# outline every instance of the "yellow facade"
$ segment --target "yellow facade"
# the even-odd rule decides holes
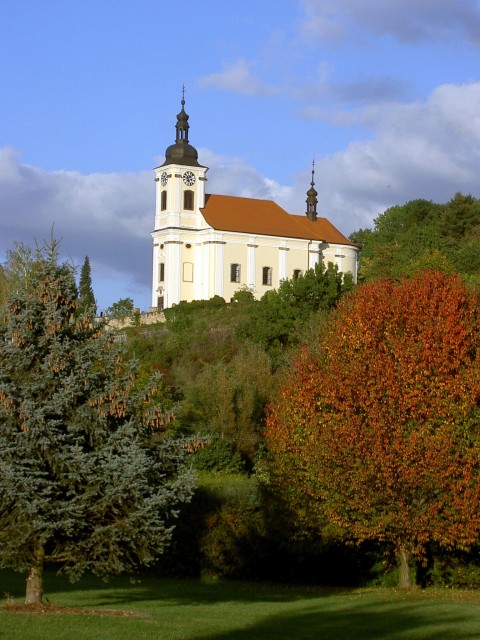
[[[257,299],[270,289],[277,288],[282,280],[300,275],[320,262],[335,264],[342,273],[351,272],[356,281],[358,248],[346,238],[325,219],[316,217],[316,194],[312,177],[307,218],[289,214],[271,201],[210,195],[205,194],[207,168],[199,164],[197,152],[188,142],[188,120],[182,100],[182,110],[177,117],[177,142],[167,149],[165,163],[155,169],[156,195],[155,224],[152,234],[153,245],[152,310],[168,308],[180,302],[207,299],[219,294],[228,302],[239,289],[249,288]]]

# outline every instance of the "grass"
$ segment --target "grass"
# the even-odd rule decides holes
[[[480,636],[480,592],[433,590],[404,592],[384,589],[329,589],[230,582],[203,583],[199,581],[146,578],[134,584],[127,579],[117,579],[104,583],[89,576],[73,586],[63,578],[47,574],[46,593],[51,606],[73,608],[79,612],[61,613],[57,607],[52,613],[34,614],[14,612],[4,596],[4,602],[0,607],[0,640],[32,639],[65,640],[312,640],[477,640]],[[25,577],[0,571],[0,595],[8,594],[8,601],[22,603]]]

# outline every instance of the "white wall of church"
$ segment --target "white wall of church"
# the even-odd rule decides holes
[[[156,308],[158,297],[163,296],[163,304],[167,308],[183,300],[206,299],[219,295],[229,302],[237,290],[248,287],[258,300],[268,289],[277,288],[283,279],[293,277],[295,273],[302,274],[322,259],[325,265],[329,262],[337,265],[340,271],[356,273],[357,253],[355,247],[322,244],[305,240],[222,232],[209,229],[198,231],[194,229],[165,229],[154,232],[154,258],[152,308]],[[163,281],[159,280],[163,269]]]
[[[333,264],[337,266],[339,271],[343,273],[348,273],[357,274],[357,258],[358,254],[356,248],[343,245],[327,245],[323,250],[323,260],[325,265],[331,262]]]
[[[340,271],[356,273],[356,248],[345,246],[314,243],[307,240],[253,236],[208,230],[164,230],[155,231],[152,308],[156,308],[159,296],[163,298],[163,304],[167,308],[183,300],[206,299],[219,295],[229,302],[237,290],[248,287],[258,300],[270,289],[278,287],[283,279],[293,277],[295,273],[302,274],[321,260],[326,264],[330,262],[337,265]]]

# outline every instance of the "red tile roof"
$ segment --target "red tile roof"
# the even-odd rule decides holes
[[[218,230],[253,234],[295,238],[322,241],[330,243],[356,246],[342,234],[325,218],[318,218],[314,223],[305,216],[291,215],[273,201],[222,195],[206,195],[205,207],[201,211],[207,223],[212,227]]]

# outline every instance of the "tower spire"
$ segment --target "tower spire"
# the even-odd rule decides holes
[[[188,144],[188,132],[189,126],[188,121],[189,117],[186,113],[184,108],[185,106],[185,85],[182,85],[182,89],[181,112],[177,115],[176,134],[176,144],[184,142]]]
[[[178,164],[192,166],[200,166],[198,162],[198,152],[189,142],[188,132],[189,130],[189,117],[185,110],[185,84],[182,88],[181,111],[177,114],[176,131],[176,136],[175,143],[167,148],[164,165],[173,164]]]
[[[314,181],[315,167],[315,161],[313,158],[312,163],[312,176],[310,186],[311,184],[310,188],[307,192],[307,197],[306,201],[307,205],[306,217],[311,221],[316,221],[317,217],[317,205],[318,201],[317,196],[318,194],[314,187],[315,183]]]

